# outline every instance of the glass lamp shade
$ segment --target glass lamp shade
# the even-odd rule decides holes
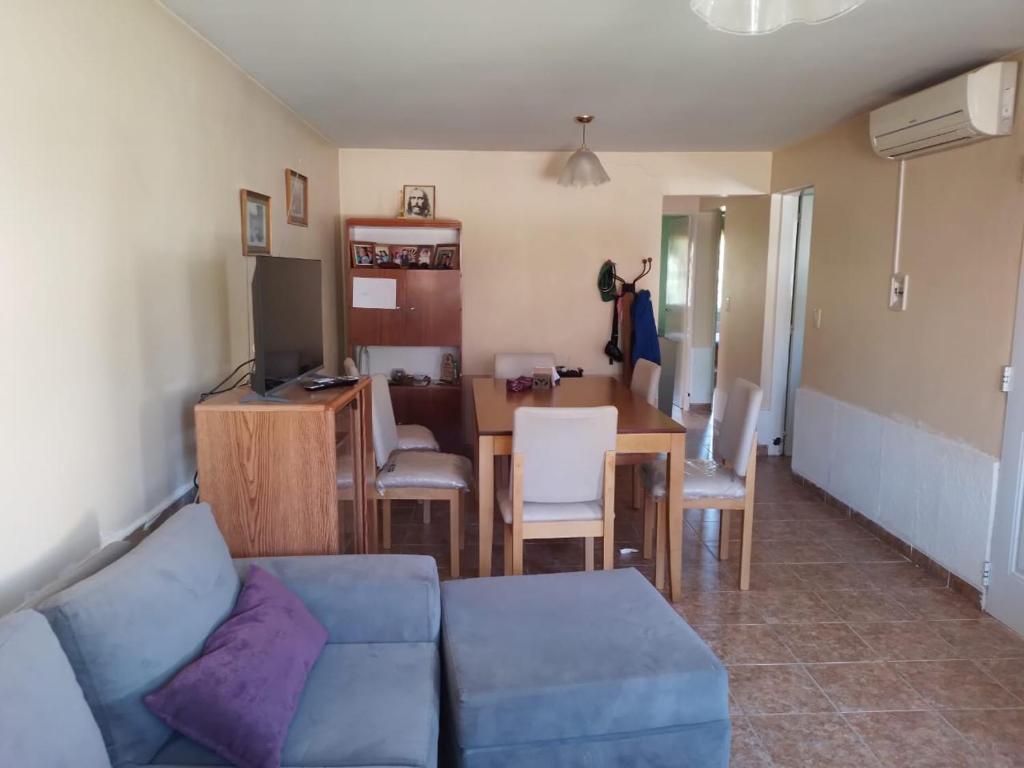
[[[791,23],[798,22],[809,24],[817,24],[837,18],[861,5],[866,0],[691,0],[691,9],[714,28],[734,34],[753,35],[773,32]]]
[[[595,154],[584,145],[572,154],[568,160],[559,178],[558,183],[563,186],[583,187],[601,185],[611,180]]]

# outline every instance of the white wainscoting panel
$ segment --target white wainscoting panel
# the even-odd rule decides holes
[[[886,417],[802,387],[797,393],[793,470],[823,489],[976,587],[981,587],[982,565],[988,557],[998,466],[997,458],[912,424]]]

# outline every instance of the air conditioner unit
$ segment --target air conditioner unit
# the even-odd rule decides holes
[[[878,155],[893,159],[904,159],[961,146],[995,136],[1011,134],[1013,122],[1018,64],[1014,62],[995,62],[902,99],[870,113],[870,131],[873,148]]]

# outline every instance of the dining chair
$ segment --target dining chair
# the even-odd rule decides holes
[[[660,365],[641,358],[634,367],[629,389],[636,395],[643,398],[653,407],[657,407],[659,388],[662,369]],[[641,476],[641,466],[660,457],[653,454],[619,454],[616,462],[620,466],[631,466],[632,496],[632,506],[636,509],[642,509],[644,502],[643,480]],[[644,523],[642,556],[647,560],[652,557],[654,533],[654,522],[653,517],[649,521],[645,516]]]
[[[523,549],[525,540],[559,538],[583,538],[585,542],[585,570],[594,569],[594,539],[600,537],[603,544],[603,569],[612,569],[614,560],[614,478],[618,410],[612,406],[582,408],[519,407],[513,415],[512,466],[510,483],[497,492],[498,505],[504,522],[505,574],[523,574]]]
[[[523,376],[532,376],[535,368],[555,368],[555,355],[551,353],[497,353],[494,358],[494,379],[513,379]]]
[[[719,431],[714,442],[714,456],[711,460],[689,459],[685,462],[683,509],[718,509],[720,513],[719,538],[719,560],[727,560],[729,556],[730,517],[733,510],[743,511],[740,565],[740,590],[749,590],[753,524],[757,443],[756,427],[763,393],[757,385],[743,379],[736,379],[730,387]],[[656,586],[663,588],[667,555],[666,476],[664,460],[643,465],[642,471],[646,495],[644,506],[645,529],[650,518],[655,529]]]
[[[382,528],[382,547],[386,550],[391,548],[391,502],[397,500],[419,501],[428,504],[433,500],[448,501],[450,513],[449,529],[450,537],[450,570],[452,578],[458,578],[460,569],[460,550],[465,544],[464,518],[461,513],[461,495],[471,490],[472,466],[468,458],[459,455],[420,450],[408,450],[401,447],[390,410],[390,392],[386,376],[373,375],[371,384],[373,403],[372,422],[374,454],[377,468],[376,489],[383,513]]]

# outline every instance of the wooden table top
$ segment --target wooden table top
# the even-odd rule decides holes
[[[287,400],[287,402],[278,402],[273,400],[242,403],[243,398],[254,394],[250,387],[244,386],[211,397],[195,406],[195,410],[208,411],[245,410],[256,408],[266,411],[303,409],[304,410],[337,411],[348,405],[359,393],[370,385],[370,377],[361,377],[360,381],[350,386],[333,388],[315,391],[307,391],[299,384],[294,382],[275,392],[274,396]]]
[[[610,377],[590,376],[581,378],[562,378],[560,384],[549,390],[531,390],[519,393],[507,392],[505,379],[479,378],[473,381],[476,419],[479,435],[512,435],[514,410],[519,407],[588,407],[612,405],[618,409],[618,433],[623,434],[652,433],[685,433],[685,426],[673,420],[638,396],[617,380]]]

